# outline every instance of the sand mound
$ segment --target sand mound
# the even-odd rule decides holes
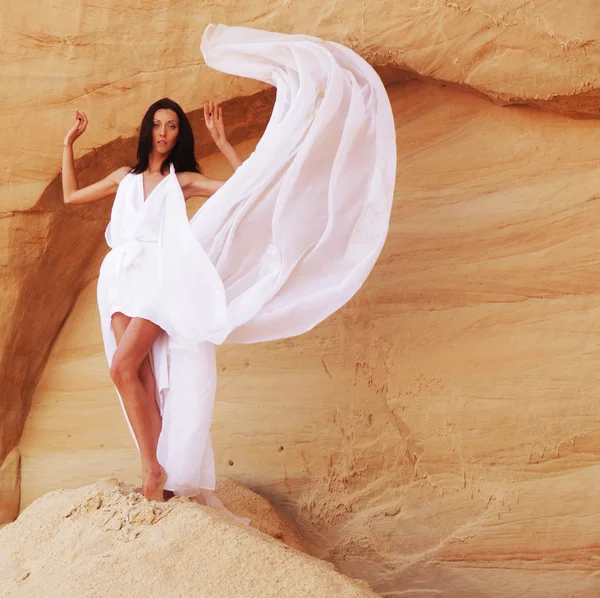
[[[280,515],[276,508],[266,499],[251,490],[242,484],[230,478],[224,477],[218,477],[216,490],[220,499],[227,508],[238,516],[251,519],[251,526],[270,536],[283,542],[292,548],[310,554],[299,533],[291,523]]]
[[[304,554],[256,530],[225,519],[211,510],[197,505],[186,499],[175,499],[165,503],[149,502],[126,485],[110,480],[75,490],[62,490],[46,494],[25,510],[17,521],[0,530],[0,595],[8,597],[133,596],[240,597],[294,597],[317,596],[346,597],[375,596],[364,583],[352,580],[336,572],[332,565]]]

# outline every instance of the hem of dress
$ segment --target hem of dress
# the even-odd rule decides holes
[[[149,308],[144,308],[132,310],[125,308],[123,308],[117,304],[112,304],[108,310],[111,330],[112,330],[112,316],[116,313],[121,313],[126,316],[132,318],[139,318],[147,320],[151,322],[157,326],[171,338],[164,321],[155,311]]]
[[[209,336],[201,341],[174,334],[172,328],[167,319],[160,315],[160,313],[148,307],[144,307],[132,309],[124,308],[117,304],[111,304],[107,311],[110,328],[114,336],[114,330],[112,330],[112,316],[116,313],[122,313],[128,317],[133,318],[141,318],[149,321],[156,325],[167,335],[170,340],[170,346],[174,348],[183,348],[192,347],[202,343],[208,342],[214,344],[221,344],[229,332],[216,337],[215,335]]]
[[[173,487],[167,487],[171,485],[165,485],[163,490],[174,492],[175,496],[184,497],[192,497],[199,493],[202,490],[209,490],[214,492],[217,486],[201,486],[192,490],[187,489],[185,490],[178,490],[177,488],[173,489]]]

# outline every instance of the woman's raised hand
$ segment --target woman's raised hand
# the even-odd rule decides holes
[[[216,145],[220,146],[227,143],[222,116],[222,108],[212,100],[204,105],[204,116],[206,125],[209,132]]]
[[[214,102],[210,101],[204,105],[204,115],[207,128],[211,136],[218,148],[224,155],[235,171],[242,163],[241,159],[234,148],[230,144],[227,139],[225,133],[222,115],[222,108]]]
[[[64,141],[64,145],[72,145],[74,141],[84,133],[86,129],[88,122],[86,115],[82,112],[77,111],[75,123],[71,129],[70,129],[65,137]]]

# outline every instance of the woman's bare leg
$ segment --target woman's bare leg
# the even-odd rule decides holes
[[[148,404],[151,409],[151,415],[153,423],[153,435],[156,439],[157,444],[162,428],[162,419],[159,408],[155,410],[151,407],[156,401],[156,383],[153,370],[151,366],[150,357],[150,353],[141,364],[139,371],[139,377],[148,398]],[[166,501],[174,496],[172,492],[164,490],[163,497]],[[139,487],[134,490],[143,494],[143,488]]]
[[[150,353],[144,359],[138,371],[139,378],[148,399],[148,404],[151,413],[152,427],[152,434],[157,444],[162,428],[162,420],[159,407],[156,400],[157,391],[156,388],[156,382],[150,361]]]
[[[123,314],[115,313],[112,319],[113,329],[118,345],[112,361],[110,371],[111,377],[120,394],[139,447],[142,463],[143,492],[147,499],[162,501],[164,484],[166,480],[166,473],[157,460],[156,452],[161,426],[161,417],[155,398],[155,382],[148,359],[148,355],[154,342],[162,332],[160,327],[149,321],[141,318],[129,318]],[[151,378],[152,389],[150,389],[150,374]],[[148,362],[146,367],[144,361]]]

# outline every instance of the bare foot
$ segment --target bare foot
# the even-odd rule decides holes
[[[251,520],[247,518],[243,518],[236,515],[227,509],[217,496],[215,492],[210,490],[201,490],[201,492],[194,496],[190,497],[190,499],[202,505],[207,506],[216,510],[222,514],[232,518],[236,521],[245,525],[249,525]]]
[[[165,470],[160,465],[159,468],[147,472],[143,472],[143,493],[146,499],[160,502],[164,502],[163,492],[164,484],[166,483],[167,475]]]
[[[174,497],[174,492],[172,491],[167,490],[163,490],[163,497],[164,501],[167,501]],[[142,495],[144,494],[143,488],[141,486],[139,487],[135,487],[132,491],[136,493]]]

